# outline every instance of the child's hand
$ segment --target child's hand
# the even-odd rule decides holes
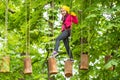
[[[73,16],[75,16],[77,15],[73,12],[71,12],[72,17]]]

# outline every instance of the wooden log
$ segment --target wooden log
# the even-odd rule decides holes
[[[48,62],[49,74],[57,74],[57,66],[55,57],[52,57],[48,59]]]
[[[82,53],[81,56],[81,60],[80,69],[83,70],[87,70],[89,66],[89,58],[87,53]]]
[[[66,78],[67,77],[71,77],[73,75],[72,72],[72,68],[73,62],[69,60],[68,60],[66,61],[65,62],[65,67],[64,65],[65,72],[64,70],[65,73]]]
[[[31,74],[32,72],[32,67],[31,62],[31,58],[27,56],[24,60],[24,74]]]
[[[105,58],[105,64],[109,62],[112,57],[112,55],[106,55]],[[108,69],[109,70],[114,70],[114,66],[113,66]]]
[[[3,56],[1,60],[0,68],[0,72],[9,72],[10,70],[10,57],[8,56]]]

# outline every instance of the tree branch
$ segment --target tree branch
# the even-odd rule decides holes
[[[15,11],[9,8],[8,11],[12,13],[13,15],[15,12]]]

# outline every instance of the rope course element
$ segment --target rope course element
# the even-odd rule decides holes
[[[89,61],[88,60],[88,55],[90,44],[89,45],[90,35],[90,26],[88,30],[87,29],[88,36],[88,40],[87,38],[83,36],[83,32],[81,27],[81,36],[80,40],[81,44],[81,54],[80,65],[80,69],[83,70],[88,70]],[[81,23],[83,19],[82,15],[83,17],[83,13],[81,13]],[[84,44],[88,44],[87,47],[84,47]],[[83,48],[87,48],[88,51],[87,51]]]
[[[65,75],[67,78],[72,76],[73,75],[72,71],[73,67],[73,62],[69,59],[65,61],[64,71]],[[72,0],[70,0],[70,10],[71,8],[72,10]],[[72,29],[71,27],[70,40],[72,36]],[[71,20],[70,21],[72,22],[72,17],[70,17]],[[71,9],[70,11],[70,15],[71,13]],[[72,28],[72,25],[71,26]],[[69,50],[70,50],[70,49],[69,48]],[[72,51],[71,50],[71,52],[72,52]]]
[[[5,17],[5,44],[4,48],[8,49],[8,29],[7,31],[8,27],[8,0],[6,0],[6,4]]]
[[[5,31],[4,35],[5,37],[4,42],[5,40],[3,48],[4,52],[3,56],[2,57],[1,62],[2,62],[0,66],[0,72],[9,72],[10,70],[10,58],[7,54],[8,50],[8,0],[6,0],[5,3],[6,8],[5,9]]]
[[[55,57],[52,57],[48,58],[48,67],[49,71],[48,69],[50,75],[53,74],[57,74],[58,70],[57,72],[57,66]],[[52,35],[53,38],[54,34],[54,25],[51,21],[50,25],[51,24],[50,26],[52,30],[51,29]],[[52,0],[51,3],[51,8],[53,9],[52,12],[54,10],[54,0]],[[54,13],[52,13],[53,15],[51,16],[50,16],[53,21],[55,18],[54,19]],[[54,48],[54,45],[51,46]],[[53,41],[53,40],[52,39],[52,41]],[[50,47],[50,46],[49,45],[49,47]],[[54,50],[54,49],[53,48],[53,50]]]
[[[31,59],[29,55],[30,53],[30,16],[31,4],[31,0],[29,0],[29,9],[28,8],[28,4],[27,0],[25,1],[26,5],[25,3],[26,17],[25,16],[26,27],[26,56],[24,60],[24,73],[27,74],[31,74],[32,72],[32,68]],[[29,10],[29,14],[28,11],[28,9]]]

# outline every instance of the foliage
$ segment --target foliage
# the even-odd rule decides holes
[[[72,34],[70,40],[70,44],[73,55],[75,60],[74,65],[74,75],[69,79],[72,80],[107,80],[119,80],[120,78],[119,79],[120,71],[119,73],[120,65],[120,59],[119,61],[120,55],[120,36],[119,38],[120,32],[120,11],[119,0],[64,0],[8,0],[8,24],[7,33],[8,31],[7,38],[7,46],[5,46],[5,42],[6,31],[5,20],[6,0],[1,0],[0,3],[0,56],[6,55],[10,55],[10,72],[8,73],[0,73],[0,80],[49,80],[48,71],[47,59],[51,54],[53,50],[55,42],[55,39],[59,33],[61,25],[57,24],[55,24],[56,21],[60,22],[59,19],[59,9],[61,5],[67,5],[71,7],[71,11],[74,11],[77,15],[79,20],[79,24],[77,25],[73,25],[72,30]],[[63,45],[64,44],[60,44],[60,54],[57,58],[57,61],[59,72],[58,74],[49,76],[55,78],[52,80],[62,80],[66,79],[67,80],[64,75],[64,60],[69,57],[65,54],[65,49]],[[30,35],[30,54],[32,61],[32,68],[33,72],[31,75],[27,75],[23,73],[24,65],[23,61],[24,57],[27,52],[27,44],[26,46],[28,35]],[[80,57],[82,52],[88,52],[89,56],[89,70],[81,70],[79,69],[80,61]],[[104,60],[104,56],[109,55],[111,54],[113,56],[111,60],[106,64],[105,64]],[[114,65],[115,67],[114,71],[109,71],[108,68]],[[44,6],[48,6],[47,10]],[[30,29],[28,33],[28,31],[29,27]],[[82,44],[82,39],[84,40]],[[43,14],[47,13],[47,15]],[[5,50],[2,48],[6,48]]]

